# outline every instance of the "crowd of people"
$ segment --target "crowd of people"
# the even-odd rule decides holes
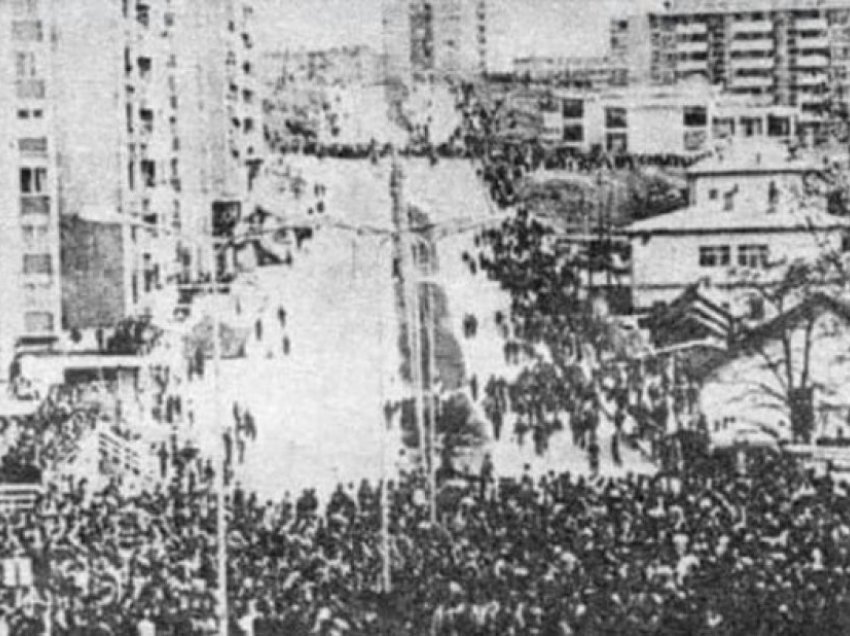
[[[850,514],[844,504],[847,489],[828,475],[819,478],[785,458],[755,457],[744,475],[707,459],[671,476],[587,480],[564,473],[502,481],[453,492],[445,485],[436,526],[429,523],[423,480],[412,474],[389,486],[390,590],[382,588],[381,485],[340,485],[322,510],[313,491],[264,502],[236,487],[228,499],[228,586],[232,634],[292,634],[465,636],[470,635],[562,636],[586,634],[837,635],[850,630]],[[0,623],[16,634],[42,634],[49,622],[53,634],[165,634],[177,636],[216,633],[216,500],[211,489],[212,469],[199,461],[189,464],[164,488],[129,497],[113,486],[92,493],[83,481],[65,489],[50,487],[32,511],[0,517],[4,541],[0,547],[4,568],[16,567],[0,597]]]

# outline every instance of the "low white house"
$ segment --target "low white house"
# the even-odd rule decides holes
[[[827,214],[823,198],[806,195],[805,181],[816,169],[816,165],[789,154],[788,150],[779,146],[762,146],[749,144],[695,164],[688,173],[692,205],[686,208],[631,224],[625,229],[631,248],[633,305],[638,308],[648,308],[659,302],[670,302],[691,285],[701,281],[715,289],[714,296],[733,313],[739,315],[750,310],[754,284],[767,284],[782,274],[782,268],[767,265],[801,259],[814,260],[828,251],[843,251],[848,247],[847,234],[850,224],[847,219]]]

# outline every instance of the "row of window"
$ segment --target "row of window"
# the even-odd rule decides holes
[[[737,246],[737,266],[751,268],[762,268],[766,266],[768,259],[768,246],[763,244],[745,244]],[[716,245],[699,247],[699,267],[727,267],[731,265],[732,249],[729,245]]]

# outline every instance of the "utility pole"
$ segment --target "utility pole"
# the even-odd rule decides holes
[[[225,491],[227,487],[226,470],[226,453],[222,436],[224,432],[221,419],[221,385],[220,378],[221,346],[220,340],[221,332],[221,324],[218,307],[212,307],[213,336],[212,334],[213,354],[214,430],[219,439],[220,456],[219,469],[215,471],[216,481],[217,517],[216,521],[217,569],[217,608],[219,616],[219,635],[228,636],[229,616],[227,580],[227,548],[226,515],[225,506],[226,502]],[[211,281],[212,288],[211,299],[213,304],[217,304],[218,297],[217,266],[214,260]],[[213,255],[217,254],[214,248]]]

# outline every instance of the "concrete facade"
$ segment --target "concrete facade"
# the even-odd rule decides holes
[[[670,153],[684,155],[704,152],[716,142],[732,139],[787,141],[797,137],[802,113],[799,108],[773,105],[724,93],[700,81],[673,87],[631,87],[598,91],[556,89],[546,98],[546,128],[543,136],[548,141],[583,150],[589,150],[595,147],[612,152],[623,151],[652,154]]]
[[[0,376],[4,376],[10,360],[20,347],[51,346],[67,329],[93,327],[121,313],[147,312],[165,286],[174,283],[187,267],[209,271],[212,258],[183,249],[182,234],[194,245],[209,227],[214,199],[247,196],[247,165],[262,154],[261,106],[253,73],[250,6],[240,0],[216,0],[199,4],[185,0],[1,0],[0,11],[0,122],[8,138],[0,147],[0,206],[4,231],[0,296],[6,309],[0,323]],[[105,263],[91,263],[91,271],[109,272],[110,295],[73,293],[80,281],[78,248],[89,254],[108,254]],[[75,239],[64,245],[62,236],[73,237],[68,219],[105,225],[94,253]],[[102,300],[103,308],[87,306]]]
[[[637,308],[650,308],[653,304],[670,302],[690,285],[702,281],[716,291],[716,297],[734,314],[741,315],[749,311],[754,288],[774,282],[782,276],[786,265],[796,260],[814,261],[829,251],[842,252],[847,249],[848,219],[829,215],[824,210],[824,201],[805,196],[804,178],[815,167],[806,161],[787,156],[787,151],[772,147],[744,146],[736,153],[710,158],[692,167],[689,173],[691,205],[687,208],[631,224],[626,231],[631,247],[633,301]]]
[[[628,65],[631,79],[657,84],[671,84],[697,74],[735,94],[767,96],[776,104],[800,107],[804,115],[803,125],[815,131],[820,130],[827,119],[824,109],[830,98],[847,99],[850,79],[850,3],[845,0],[673,0],[667,7],[611,21],[610,40],[612,56]]]

